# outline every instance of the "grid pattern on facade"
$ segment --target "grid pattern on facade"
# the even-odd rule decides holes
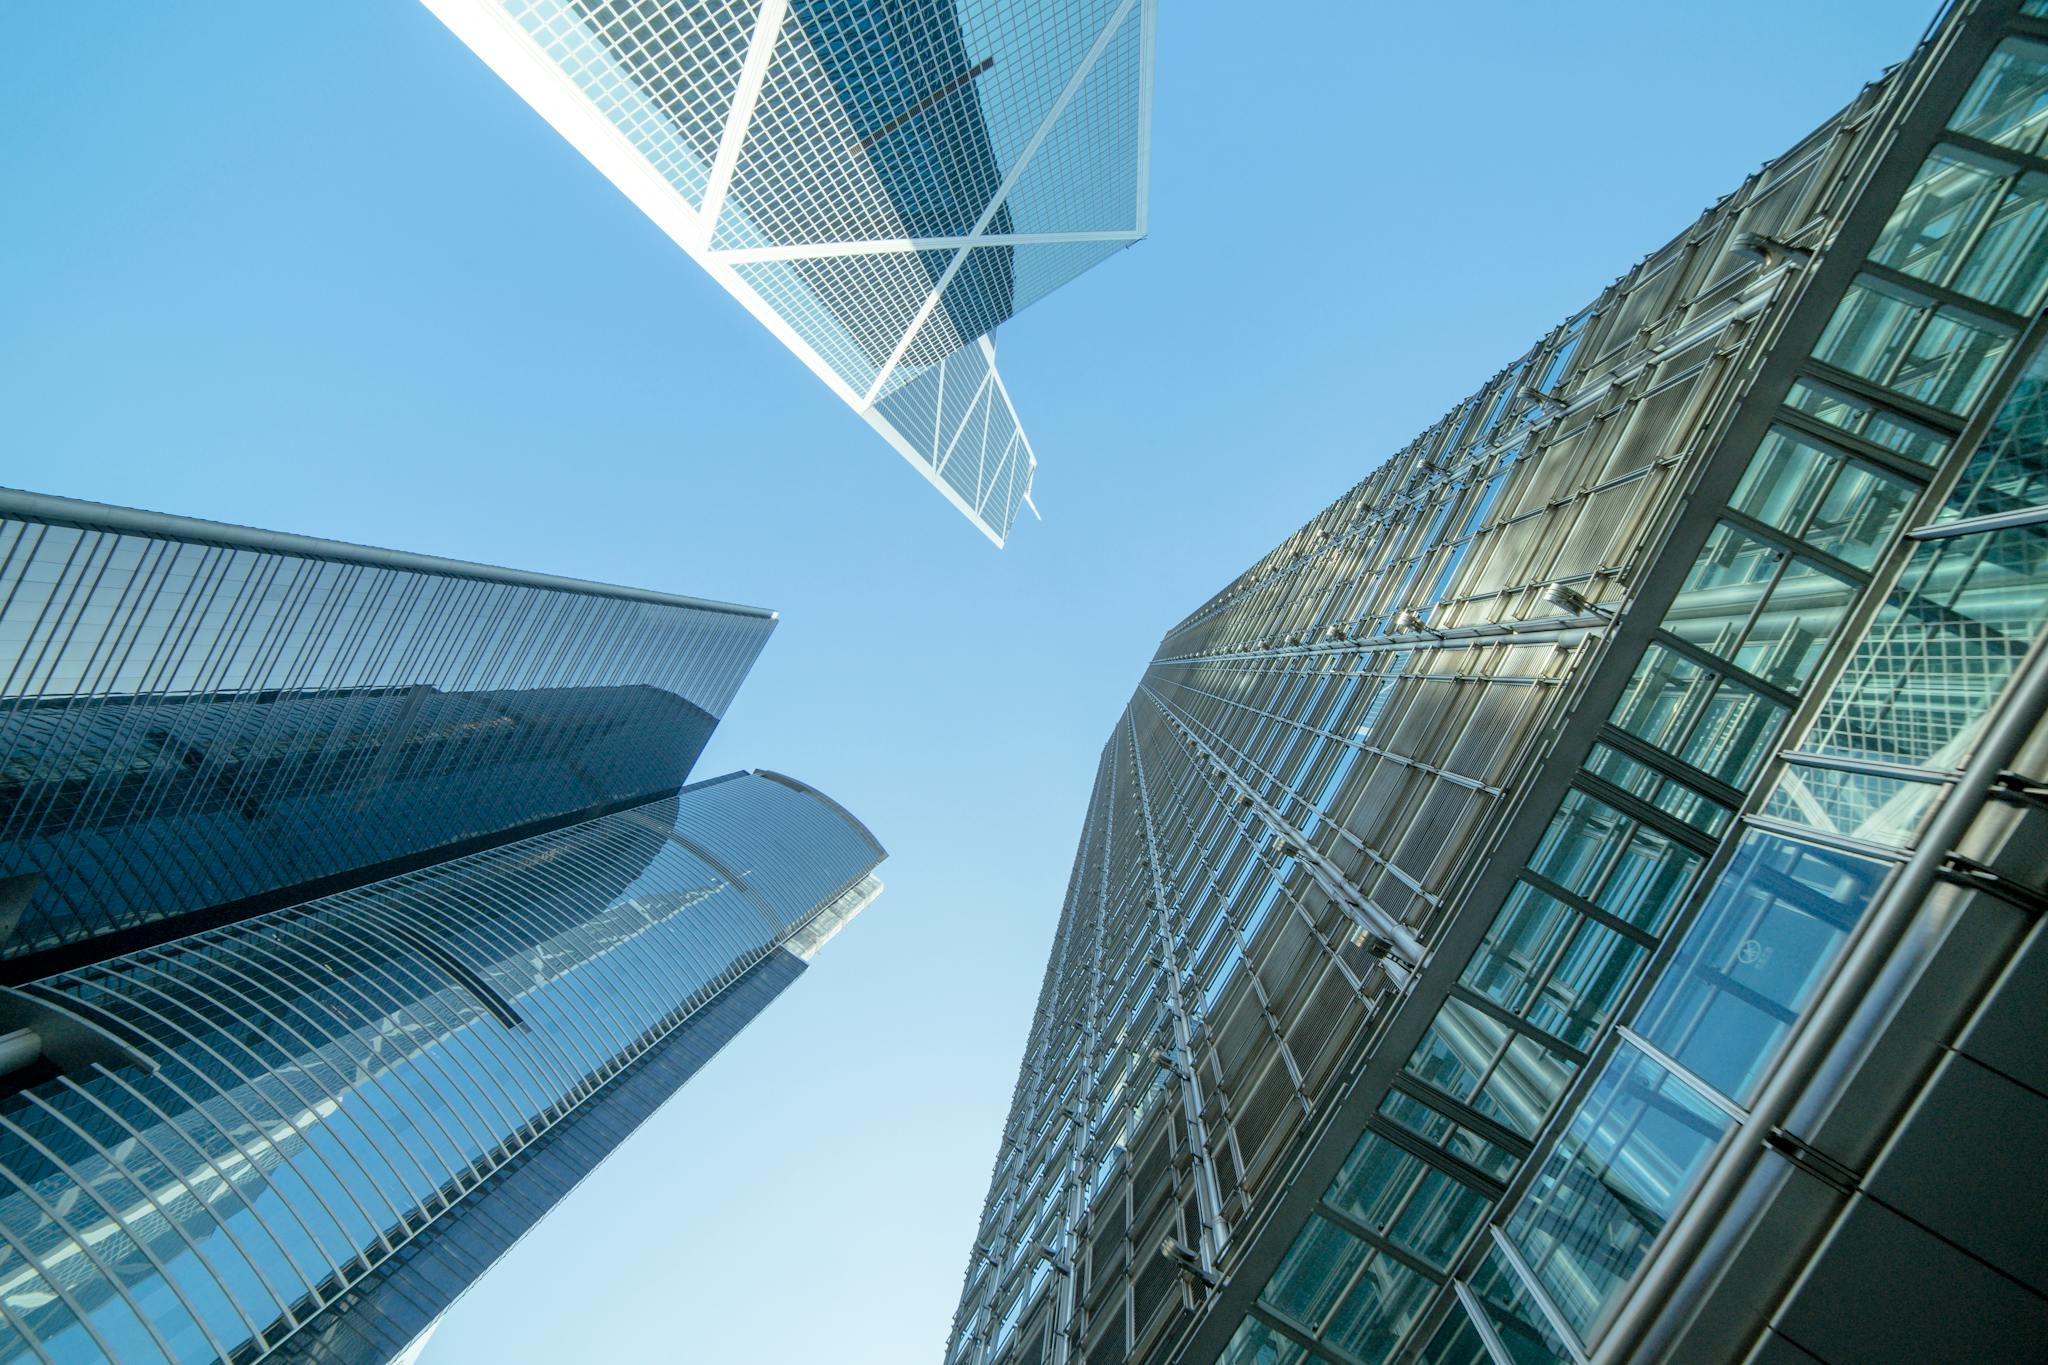
[[[484,570],[400,568],[339,544],[297,553],[267,547],[229,528],[186,522],[159,534],[107,528],[127,514],[68,503],[74,523],[25,512],[0,518],[0,873],[37,879],[0,940],[0,955],[30,953],[553,817],[675,789],[774,627],[772,614],[531,584]]]
[[[1002,321],[1143,235],[1151,0],[914,0],[776,0],[698,5],[669,0],[426,0],[431,9],[998,545],[1028,500],[1034,460],[994,366],[992,332]],[[989,376],[987,404],[960,407],[937,402],[941,362]]]
[[[872,899],[880,847],[835,805],[782,778],[737,773],[644,805],[30,984],[30,997],[87,1015],[151,1065],[73,1069],[17,1090],[0,1103],[0,1359],[256,1360],[308,1327],[431,1228],[438,1239],[469,1215],[493,1178],[666,1042],[695,1013],[821,914],[847,916],[846,897]]]
[[[1219,1358],[1237,1365],[1368,1364],[1408,1353],[1444,1365],[1580,1362],[1709,1156],[1732,1130],[2042,631],[2040,375],[2016,350],[2045,286],[2032,177],[2048,54],[2013,40],[1945,135],[1984,182],[1959,190],[1954,150],[1931,156],[1902,203],[1858,207],[1876,248],[1832,294],[1801,292],[1817,245],[1834,239],[1910,82],[1896,75],[1749,182],[1167,634],[1103,759],[947,1354],[948,1365]],[[1718,448],[1798,309],[1819,336],[1759,444]],[[1554,806],[1517,808],[1578,697],[1609,678],[1620,694]],[[1508,819],[1536,836],[1500,901],[1465,903]],[[1733,474],[1725,508],[1681,524],[1675,498],[1719,468]],[[1608,642],[1653,586],[1655,628],[1625,656]],[[1973,455],[1958,440],[1996,394],[2008,394]],[[1819,717],[1806,745],[1773,762],[1795,714]],[[1298,1193],[1294,1175],[1319,1152],[1336,1153]],[[1434,950],[1454,920],[1466,924],[1454,959]],[[1231,1277],[1259,1249],[1260,1278]]]

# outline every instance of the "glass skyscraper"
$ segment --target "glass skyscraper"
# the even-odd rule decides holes
[[[1001,544],[1030,495],[1035,458],[995,364],[994,329],[1015,313],[1145,235],[1153,0],[424,0],[450,29],[995,543]]]
[[[1169,631],[1105,746],[946,1356],[947,1365],[1148,1362],[1302,1365],[2033,1360],[2048,1337],[2048,1263],[2041,1250],[2048,1083],[2038,1036],[2048,981],[2048,732],[2048,321],[2048,2],[1954,5],[1909,59],[1738,188]]]
[[[882,848],[854,816],[800,781],[760,770],[685,784],[692,765],[775,623],[770,612],[0,490],[0,1192],[0,1359],[388,1361],[799,972],[819,947],[878,894]]]

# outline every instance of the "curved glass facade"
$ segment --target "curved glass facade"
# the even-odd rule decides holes
[[[782,945],[822,915],[842,919],[874,896],[881,850],[858,823],[796,782],[736,773],[645,804],[35,982],[24,993],[92,1021],[150,1065],[67,1069],[0,1100],[0,1359],[251,1360],[277,1349],[329,1359],[385,1359],[393,1345],[372,1330],[339,1332],[338,1318],[412,1315],[420,1327],[467,1284],[394,1273],[474,1219],[467,1241],[494,1256],[538,1214],[529,1159],[542,1148],[580,1174],[622,1133],[578,1159],[570,1133],[593,1114],[629,1128],[700,1061],[707,1018],[727,1037],[802,967]],[[491,1213],[499,1190],[522,1190],[523,1214]],[[663,1052],[696,1047],[681,1075]],[[669,1084],[632,1100],[631,1089],[666,1074]]]
[[[19,879],[0,926],[0,958],[21,958],[518,828],[675,790],[775,624],[772,613],[662,597],[0,491],[0,877]]]

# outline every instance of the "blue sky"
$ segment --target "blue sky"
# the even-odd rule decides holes
[[[561,1360],[814,1362],[883,1365],[939,1359],[1101,744],[1163,630],[1912,46],[1934,0],[1760,0],[1263,6],[1171,5],[1160,21],[1150,238],[1035,307],[1001,334],[1004,374],[1041,458],[1035,522],[998,553],[421,9],[401,2],[130,4],[15,6],[0,110],[0,484],[770,606],[785,619],[698,772],[766,765],[810,780],[859,813],[892,850],[885,895],[800,982],[453,1310],[426,1365]]]

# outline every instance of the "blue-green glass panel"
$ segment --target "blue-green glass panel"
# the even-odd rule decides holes
[[[1847,937],[1883,879],[1888,865],[1878,860],[1811,845],[1761,830],[1746,833],[1636,1023],[1639,1034],[1738,1104],[1748,1102],[1782,1042],[1832,968]]]

